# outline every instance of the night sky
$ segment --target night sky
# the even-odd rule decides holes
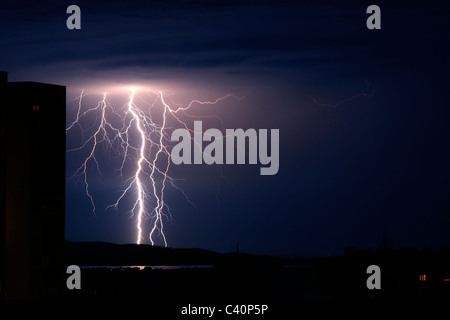
[[[1,2],[0,7],[0,70],[9,71],[9,81],[36,81],[67,86],[67,123],[73,122],[81,89],[88,95],[86,103],[101,100],[101,92],[122,86],[137,85],[169,92],[175,101],[212,100],[231,92],[243,99],[227,99],[208,109],[196,108],[196,114],[214,114],[221,118],[224,128],[280,129],[280,170],[275,176],[260,176],[259,165],[173,165],[170,172],[195,206],[190,205],[176,189],[167,190],[167,201],[171,205],[172,219],[164,224],[169,247],[197,247],[223,252],[233,251],[237,242],[243,252],[285,255],[341,255],[347,246],[380,248],[384,229],[393,248],[407,247],[436,249],[450,246],[450,169],[449,136],[450,6],[446,1],[379,1],[375,3],[362,1],[130,1]],[[81,153],[68,153],[66,163],[66,239],[74,241],[105,241],[117,243],[133,243],[135,239],[135,220],[124,208],[105,210],[122,186],[117,183],[117,173],[107,169],[113,164],[107,162],[100,175],[92,174],[92,192],[98,209],[95,215],[84,191],[83,178],[70,179],[83,160]],[[81,30],[68,30],[66,9],[71,3],[81,7]],[[372,3],[381,7],[381,30],[368,30],[366,9]],[[67,148],[80,146],[82,136],[67,134]],[[106,150],[98,159],[107,159],[110,151]]]

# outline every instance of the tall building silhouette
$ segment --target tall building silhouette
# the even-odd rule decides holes
[[[64,86],[32,82],[8,82],[6,72],[0,72],[0,95],[1,119],[0,126],[1,170],[0,177],[1,181],[0,236],[1,263],[0,293],[3,298],[29,298],[53,295],[58,291],[63,273],[64,224],[65,210],[65,134],[66,90]]]

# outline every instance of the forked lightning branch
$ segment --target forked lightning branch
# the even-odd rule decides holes
[[[179,191],[190,202],[185,192],[176,185],[176,179],[170,175],[171,164],[178,165],[219,164],[261,164],[260,175],[275,175],[279,168],[279,129],[272,129],[269,134],[268,129],[232,129],[220,130],[212,127],[203,132],[203,122],[188,112],[193,106],[206,107],[223,103],[227,99],[241,99],[233,94],[228,94],[213,101],[192,100],[184,106],[176,103],[162,92],[132,88],[128,90],[127,103],[119,107],[110,100],[110,95],[105,92],[96,104],[86,107],[84,90],[77,98],[77,110],[75,118],[66,128],[66,133],[70,134],[76,126],[82,131],[80,146],[66,151],[69,153],[80,152],[84,159],[71,177],[79,176],[83,178],[85,193],[96,213],[95,196],[89,186],[99,177],[88,173],[93,166],[100,173],[105,152],[113,152],[121,159],[117,171],[124,182],[118,188],[120,193],[115,202],[105,208],[117,208],[125,197],[131,197],[133,201],[128,210],[135,219],[136,241],[137,245],[148,240],[152,245],[159,243],[168,246],[163,224],[171,217],[170,207],[166,201],[165,194],[169,186]],[[203,116],[200,118],[216,118],[211,116]]]

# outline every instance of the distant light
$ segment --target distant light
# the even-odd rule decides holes
[[[422,274],[424,275],[419,275],[419,281],[426,281],[426,274]]]

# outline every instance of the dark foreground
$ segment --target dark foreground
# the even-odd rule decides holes
[[[362,250],[347,248],[345,256],[301,259],[288,259],[240,254],[221,255],[209,252],[199,252],[197,259],[213,266],[209,268],[184,268],[173,270],[166,270],[147,268],[81,268],[81,290],[63,288],[62,296],[66,298],[147,298],[153,301],[177,300],[184,301],[228,301],[232,300],[259,301],[279,299],[286,300],[347,299],[370,300],[375,299],[450,299],[450,252],[446,249],[438,251],[405,249],[395,250],[390,249]],[[366,272],[369,265],[378,265],[381,271],[381,289],[368,289],[366,282],[370,275]],[[173,264],[186,265],[185,261],[194,262],[188,254],[186,260],[176,259]],[[160,255],[156,262],[164,262],[164,255]],[[160,265],[164,263],[154,263]]]

